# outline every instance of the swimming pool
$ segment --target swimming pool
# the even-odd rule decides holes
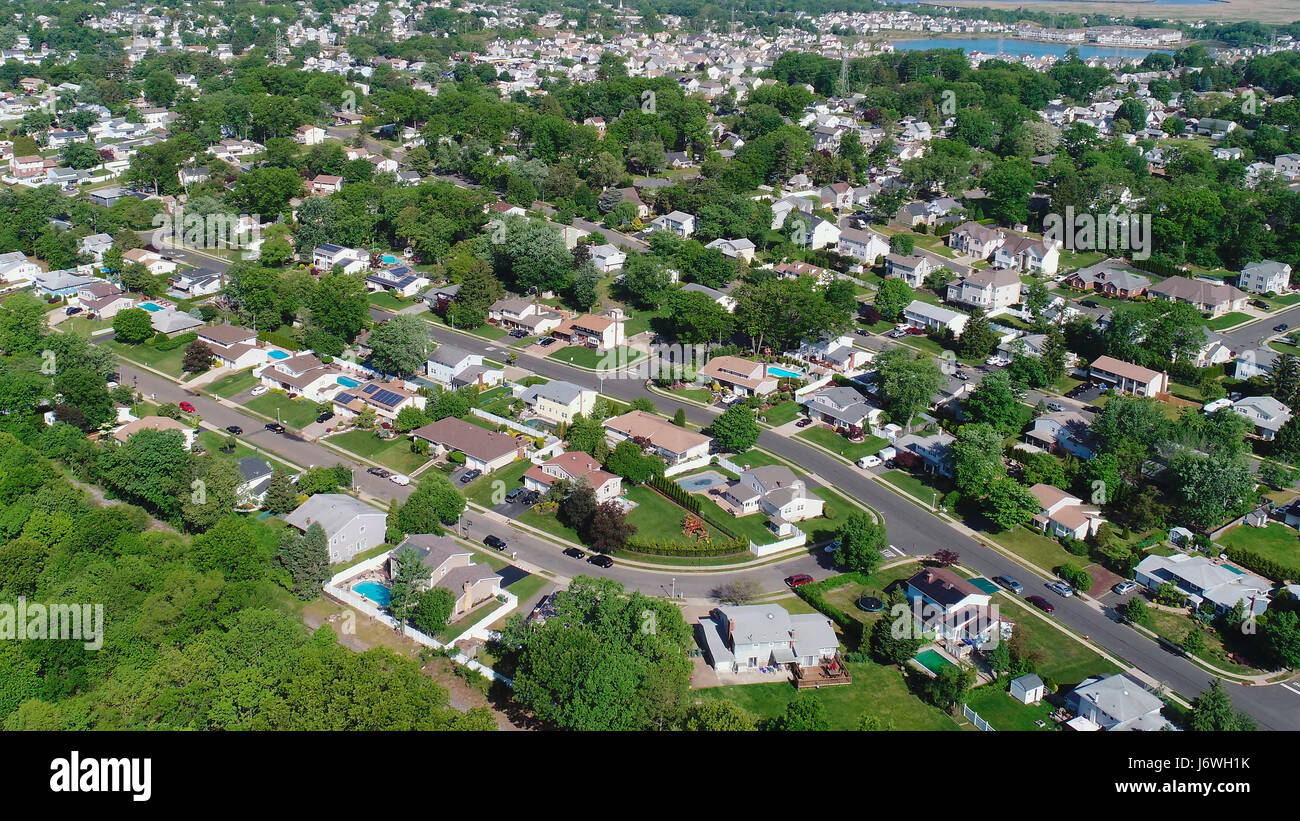
[[[290,358],[290,354],[286,352],[276,349],[269,351],[268,355],[271,359],[278,360],[282,360]]]
[[[952,665],[950,662],[934,649],[927,649],[915,657],[915,660],[927,669],[936,674],[945,666]]]
[[[398,260],[395,256],[389,255],[384,255],[380,257],[382,261],[387,264],[394,264],[398,262]]]
[[[712,471],[686,477],[676,480],[679,487],[688,492],[699,492],[707,490],[713,487],[725,484],[727,480],[721,475]]]
[[[803,373],[798,371],[793,371],[785,368],[774,366],[768,366],[767,371],[769,375],[785,378],[792,378],[796,379],[803,378]]]
[[[140,307],[148,311],[153,312],[157,312],[163,310],[162,306],[157,305],[156,303],[150,302],[142,303]]]
[[[369,599],[382,607],[387,607],[391,601],[391,592],[389,588],[379,582],[371,581],[365,581],[354,585],[353,591]]]
[[[361,382],[345,376],[338,376],[336,379],[336,383],[344,387],[354,388],[359,386]]]

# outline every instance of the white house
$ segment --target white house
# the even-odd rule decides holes
[[[708,619],[700,622],[704,650],[711,665],[719,672],[738,673],[756,670],[761,667],[795,664],[804,668],[815,667],[828,660],[838,664],[838,642],[831,621],[819,613],[790,614],[778,604],[715,607]]]
[[[303,125],[297,128],[294,135],[295,142],[304,145],[312,146],[320,144],[324,141],[326,134],[325,130],[317,126],[311,125]]]
[[[1020,301],[1021,282],[1017,271],[1011,268],[995,269],[990,268],[976,271],[966,277],[950,283],[947,289],[947,299],[951,302],[981,308],[987,313],[992,314],[1002,311]]]
[[[1097,529],[1106,521],[1097,510],[1085,507],[1081,500],[1053,486],[1042,483],[1037,483],[1028,489],[1038,502],[1041,510],[1032,520],[1039,528],[1052,535],[1083,539],[1096,533]]]
[[[968,314],[928,303],[920,300],[914,300],[904,310],[904,321],[911,327],[927,330],[950,330],[954,336],[960,336],[970,318]]]
[[[1289,290],[1292,267],[1289,264],[1271,260],[1260,260],[1244,267],[1239,278],[1239,287],[1243,290],[1260,294],[1272,293],[1281,294]]]
[[[1093,677],[1085,680],[1065,697],[1065,708],[1077,716],[1068,723],[1071,729],[1089,731],[1161,731],[1170,724],[1161,714],[1164,704],[1159,698],[1145,689],[1141,684],[1121,672],[1107,677]]]
[[[612,244],[603,244],[591,247],[591,261],[598,271],[605,274],[616,273],[622,270],[627,258],[627,254]]]
[[[313,251],[312,266],[318,270],[331,271],[336,265],[341,267],[344,273],[353,274],[363,270],[369,263],[364,251],[326,243],[318,246]]]
[[[685,238],[690,237],[695,231],[695,216],[675,210],[667,214],[655,218],[651,223],[652,229],[669,231]]]
[[[327,537],[330,562],[335,563],[349,560],[359,553],[381,544],[385,541],[387,513],[346,494],[314,494],[295,510],[283,518],[287,523],[304,533],[314,524],[320,524]]]

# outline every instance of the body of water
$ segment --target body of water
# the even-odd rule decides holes
[[[1099,57],[1125,57],[1139,63],[1146,54],[1156,51],[1171,52],[1163,49],[1126,48],[1089,44],[1077,44],[1046,42],[1008,37],[984,37],[980,38],[934,38],[890,41],[896,50],[961,49],[968,54],[976,51],[991,54],[1003,53],[1010,56],[1025,55],[1036,57],[1054,56],[1063,59],[1071,48],[1076,48],[1082,58]]]

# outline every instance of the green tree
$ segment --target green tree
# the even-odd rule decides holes
[[[142,342],[152,337],[154,333],[149,312],[139,308],[131,308],[117,312],[112,323],[116,340],[134,344]]]
[[[456,599],[452,591],[441,587],[431,587],[421,592],[416,598],[415,611],[410,621],[415,628],[426,635],[434,636],[447,625],[455,607]]]
[[[1227,693],[1223,691],[1221,681],[1214,678],[1209,688],[1194,699],[1189,724],[1190,730],[1211,732],[1252,731],[1257,729],[1256,723],[1248,716],[1233,709],[1232,703]]]
[[[731,701],[710,699],[688,708],[683,727],[686,731],[701,732],[719,732],[752,731],[756,729],[756,718],[751,714]]]
[[[384,373],[406,376],[419,372],[424,368],[431,346],[427,322],[412,315],[397,315],[381,323],[370,333],[367,342],[372,351],[371,366]]]
[[[283,515],[293,511],[297,506],[297,495],[295,491],[291,475],[282,467],[274,466],[263,504],[264,509],[275,515]]]
[[[391,598],[388,609],[399,625],[405,625],[417,601],[421,587],[428,581],[432,568],[424,566],[420,553],[410,546],[399,549],[393,556],[393,575],[390,587]]]
[[[742,453],[751,449],[757,442],[761,431],[754,411],[738,401],[713,420],[710,431],[719,449],[729,452]]]
[[[806,691],[801,691],[788,703],[782,713],[771,721],[771,730],[790,732],[825,731],[830,729],[830,721],[828,711],[816,694]]]
[[[867,575],[874,573],[879,567],[883,559],[882,552],[888,545],[885,525],[870,514],[864,512],[851,515],[839,529],[838,534],[840,545],[835,554],[836,562],[840,567]]]
[[[943,375],[937,363],[930,357],[900,346],[883,351],[876,359],[877,369],[877,384],[883,403],[891,421],[906,426],[910,425],[914,416],[927,408],[943,383]]]
[[[884,318],[892,322],[897,322],[902,316],[905,308],[913,301],[914,297],[912,289],[904,280],[896,278],[889,278],[882,281],[877,290],[874,306]]]
[[[1009,375],[1004,371],[995,371],[984,378],[976,389],[966,400],[963,406],[967,419],[975,423],[986,423],[990,425],[1003,436],[1008,436],[1018,432],[1024,422],[1021,413],[1023,393],[1012,385]]]

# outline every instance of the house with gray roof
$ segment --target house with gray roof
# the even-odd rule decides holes
[[[876,426],[883,411],[866,400],[860,392],[854,388],[845,386],[837,386],[818,391],[807,396],[802,403],[810,418],[829,425],[840,431],[847,431],[855,428],[862,431]]]
[[[334,493],[312,495],[293,512],[284,517],[286,523],[305,533],[312,524],[320,524],[327,537],[330,562],[335,563],[349,560],[359,553],[382,544],[386,534],[387,513],[347,494]]]
[[[1289,264],[1272,260],[1262,260],[1245,266],[1239,278],[1239,287],[1246,291],[1260,294],[1273,293],[1280,294],[1289,290],[1292,269]]]
[[[1171,556],[1148,555],[1134,570],[1134,580],[1154,592],[1163,584],[1170,583],[1187,595],[1190,602],[1195,606],[1207,601],[1213,605],[1216,613],[1226,613],[1240,603],[1247,613],[1262,614],[1268,608],[1271,583],[1256,575],[1226,563],[1200,555],[1179,553]]]
[[[783,607],[773,604],[716,607],[707,619],[699,621],[697,635],[710,663],[716,671],[732,673],[749,672],[765,666],[794,665],[805,668],[815,667],[838,656],[839,643],[830,620],[821,614],[790,614]]]
[[[1094,677],[1085,680],[1065,697],[1065,708],[1078,716],[1069,723],[1073,730],[1132,731],[1156,731],[1175,728],[1160,714],[1164,703],[1136,681],[1122,672],[1105,677]]]
[[[1243,398],[1233,403],[1232,407],[1234,411],[1250,420],[1254,426],[1256,435],[1263,440],[1272,440],[1278,432],[1292,417],[1291,410],[1281,401],[1271,396],[1254,396]]]

